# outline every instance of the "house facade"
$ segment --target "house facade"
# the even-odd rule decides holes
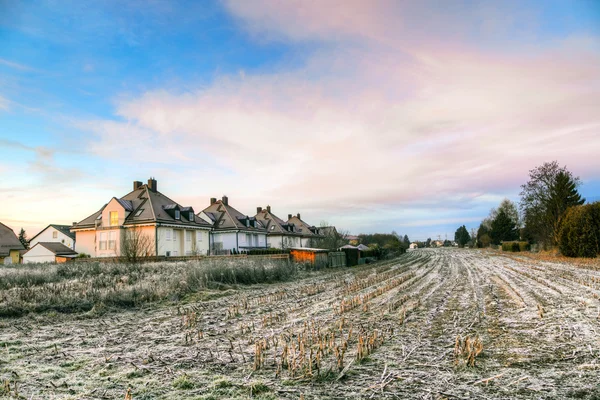
[[[254,217],[250,217],[241,213],[229,204],[229,200],[227,196],[223,196],[221,200],[214,198],[210,198],[210,205],[199,213],[198,216],[212,227],[210,247],[211,254],[229,254],[241,251],[267,247],[267,231],[260,221]]]
[[[77,257],[78,254],[72,249],[61,243],[57,242],[37,242],[35,245],[31,246],[29,250],[23,254],[23,263],[63,263]]]
[[[182,206],[158,191],[156,179],[150,178],[147,184],[137,181],[133,181],[133,191],[120,198],[113,197],[99,210],[71,227],[71,232],[77,236],[75,250],[79,253],[84,253],[94,257],[106,257],[125,256],[134,251],[138,257],[149,256],[178,256],[207,255],[209,248],[211,225],[195,215],[193,208],[188,206]]]
[[[71,226],[66,225],[50,224],[32,238],[30,239],[29,243],[29,247],[32,248],[38,243],[41,242],[49,243],[51,242],[56,243],[60,243],[73,250],[75,249],[75,234],[70,231]]]
[[[24,247],[19,240],[14,231],[4,224],[0,223],[0,264],[18,264],[20,261],[20,251],[24,250]]]
[[[267,247],[284,249],[296,247],[302,247],[302,234],[296,231],[296,226],[288,223],[278,217],[271,212],[271,208],[268,204],[267,208],[257,207],[257,213],[254,217],[259,221],[260,221],[267,231]]]
[[[325,237],[319,233],[319,228],[310,225],[301,219],[300,213],[297,213],[297,215],[288,214],[288,219],[286,223],[294,226],[295,231],[301,236],[300,247],[311,247],[313,246],[312,242],[319,239]]]

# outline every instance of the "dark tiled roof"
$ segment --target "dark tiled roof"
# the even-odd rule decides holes
[[[0,224],[0,254],[5,255],[9,254],[10,250],[21,250],[25,248],[23,246],[16,235],[12,229],[1,223]]]
[[[296,216],[292,216],[287,222],[293,224],[297,227],[297,231],[303,235],[301,236],[307,237],[311,237],[313,238],[320,237],[320,235],[314,233],[312,230],[314,227],[309,225],[305,222]]]
[[[78,254],[78,253],[61,243],[55,242],[39,242],[38,244],[46,248],[56,255],[60,256],[63,255],[74,255]]]
[[[124,226],[142,223],[152,223],[157,222],[191,226],[199,226],[209,228],[210,224],[195,216],[192,221],[188,220],[186,215],[182,218],[178,220],[171,216],[165,209],[173,209],[179,207],[180,211],[189,207],[183,207],[168,197],[157,191],[150,190],[147,185],[143,185],[117,200],[121,205],[130,204],[131,212],[125,219]],[[97,223],[99,227],[102,226],[102,220],[98,219],[106,205],[98,211],[76,224],[73,228],[83,228],[94,227]]]
[[[215,230],[238,229],[267,233],[265,227],[257,220],[259,227],[246,226],[244,222],[247,218],[253,221],[253,217],[249,217],[243,214],[231,206],[223,204],[222,200],[218,200],[202,211],[213,221],[213,226]]]
[[[274,234],[296,236],[301,235],[297,232],[292,232],[286,228],[290,225],[275,215],[271,213],[268,209],[264,209],[256,214],[255,218],[259,220],[264,225],[267,230],[267,234]]]

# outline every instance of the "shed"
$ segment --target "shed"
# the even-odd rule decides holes
[[[302,263],[311,265],[315,268],[327,267],[329,262],[328,257],[329,250],[325,249],[307,248],[290,248],[290,254],[294,262]]]
[[[39,242],[23,255],[23,263],[63,263],[77,257],[78,253],[61,243],[51,242]]]

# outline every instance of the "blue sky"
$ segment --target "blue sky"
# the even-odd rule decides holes
[[[25,227],[31,235],[49,223],[69,223],[85,218],[113,197],[127,194],[133,181],[155,176],[162,192],[200,211],[211,197],[227,194],[239,210],[251,215],[257,206],[271,205],[278,216],[299,212],[312,224],[325,220],[353,233],[393,230],[417,238],[452,236],[459,224],[474,227],[505,197],[518,201],[519,186],[527,180],[527,171],[546,161],[557,160],[583,179],[582,194],[597,201],[600,194],[600,119],[600,3],[591,1],[497,2],[457,1],[444,2],[348,1],[254,1],[152,2],[0,1],[0,194],[2,201],[0,220],[16,230]]]

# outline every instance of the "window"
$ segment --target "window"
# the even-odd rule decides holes
[[[196,232],[196,237],[198,242],[202,242],[203,238],[202,240],[203,232],[199,231]]]
[[[220,225],[223,225],[225,221],[224,219],[220,221]]]
[[[166,232],[166,239],[167,241],[171,241],[171,229],[167,229]]]
[[[174,230],[173,231],[173,241],[177,241],[177,239],[178,231]]]
[[[186,231],[186,242],[191,242],[191,238],[192,234],[191,236],[192,232],[190,231]]]
[[[188,219],[192,222],[196,221],[195,220],[195,217],[193,212],[189,212],[189,217]]]
[[[275,225],[272,225],[271,228],[271,230],[274,230],[275,229]]]
[[[105,232],[101,232],[99,235],[99,250],[105,250],[107,249],[106,234]]]
[[[254,236],[254,240],[253,240],[255,248],[256,247],[258,247],[259,246],[258,235],[254,234],[256,235],[252,235]]]
[[[59,232],[55,231],[52,233],[52,236],[55,240],[57,237],[57,233]]]
[[[137,217],[139,217],[144,210],[145,209],[139,209],[135,214],[134,216]]]
[[[108,237],[108,249],[111,250],[116,250],[116,232],[112,231],[110,231]]]
[[[249,246],[251,246],[251,236],[250,234],[246,234],[246,244]]]
[[[179,220],[180,218],[180,211],[176,209],[174,212],[175,218],[175,219]]]
[[[118,220],[118,212],[114,211],[111,211],[110,214],[110,226],[118,226],[119,221]]]

